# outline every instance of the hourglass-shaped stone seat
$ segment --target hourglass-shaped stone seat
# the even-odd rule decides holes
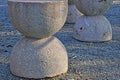
[[[110,22],[103,16],[104,12],[112,5],[112,0],[75,0],[75,3],[78,10],[84,14],[83,16],[79,17],[78,21],[77,19],[75,26],[74,24],[73,33],[74,38],[75,38],[81,41],[95,42],[99,42],[108,41],[112,39],[112,30]]]
[[[11,72],[15,75],[22,77],[29,78],[36,78],[34,79],[40,78],[53,77],[67,72],[68,68],[68,59],[66,50],[63,44],[57,38],[52,36],[54,34],[60,29],[61,29],[65,22],[67,16],[68,6],[67,0],[8,0],[9,12],[11,21],[14,27],[24,35],[25,35],[14,47],[12,53],[10,57],[10,66]]]

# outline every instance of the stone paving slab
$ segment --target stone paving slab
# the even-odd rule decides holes
[[[52,78],[42,79],[37,79],[40,80],[120,80],[120,4],[114,4],[105,14],[105,15],[110,21],[112,25],[113,31],[113,40],[109,41],[110,42],[96,43],[91,43],[81,42],[77,40],[75,40],[72,36],[72,27],[75,25],[73,24],[65,24],[64,26],[55,36],[60,39],[65,46],[67,50],[69,58],[69,69],[68,73],[63,75]],[[26,79],[18,77],[15,76],[10,73],[9,64],[9,57],[13,48],[13,47],[19,39],[20,40],[23,35],[20,34],[11,24],[8,17],[7,7],[6,5],[2,5],[1,7],[0,5],[0,80],[35,80],[33,79]],[[1,0],[3,1],[5,0]]]

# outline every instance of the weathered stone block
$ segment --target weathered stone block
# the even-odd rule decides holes
[[[15,75],[28,78],[40,78],[51,77],[59,75],[63,73],[66,73],[68,68],[68,62],[67,53],[65,47],[63,45],[57,38],[53,37],[46,38],[38,40],[39,39],[33,39],[24,37],[24,38],[19,41],[15,46],[12,52],[12,54],[10,58],[10,66],[11,72]]]
[[[79,12],[75,5],[69,5],[68,10],[68,16],[66,22],[67,23],[75,23],[80,16],[82,16],[82,13]]]
[[[28,37],[35,38],[45,38],[55,34],[57,31],[61,29],[61,28],[64,24],[65,23],[68,11],[68,5],[67,0],[9,0],[8,2],[9,8],[9,12],[11,21],[16,29],[26,36]]]
[[[111,0],[76,0],[74,1],[76,5],[76,6],[80,12],[84,14],[85,15],[90,16],[101,15],[111,6],[113,1]]]
[[[79,12],[74,3],[74,0],[68,0],[68,5],[69,3],[68,10],[68,14],[67,18],[66,23],[75,23],[78,18],[83,14]]]
[[[112,32],[111,25],[107,19],[103,16],[83,16],[79,18],[74,27],[73,34],[74,38],[75,38],[82,41],[94,42],[98,42],[107,41],[112,39]]]

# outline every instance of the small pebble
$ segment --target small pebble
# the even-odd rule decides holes
[[[8,45],[5,47],[14,47],[12,45]]]

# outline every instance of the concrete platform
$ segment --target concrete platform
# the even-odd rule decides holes
[[[120,4],[116,2],[113,5],[105,14],[105,15],[111,23],[112,24],[113,34],[113,38],[110,42],[98,43],[90,43],[82,42],[75,40],[72,36],[72,28],[74,24],[65,24],[64,26],[55,36],[59,38],[65,46],[67,49],[67,50],[69,57],[69,70],[67,74],[55,77],[54,78],[40,79],[38,80],[120,80]],[[13,48],[13,47],[20,38],[24,36],[22,35],[12,26],[8,17],[7,7],[6,3],[8,2],[6,0],[2,0],[1,2],[0,0],[0,80],[35,80],[33,79],[26,79],[15,76],[10,73],[9,64],[9,57]]]

